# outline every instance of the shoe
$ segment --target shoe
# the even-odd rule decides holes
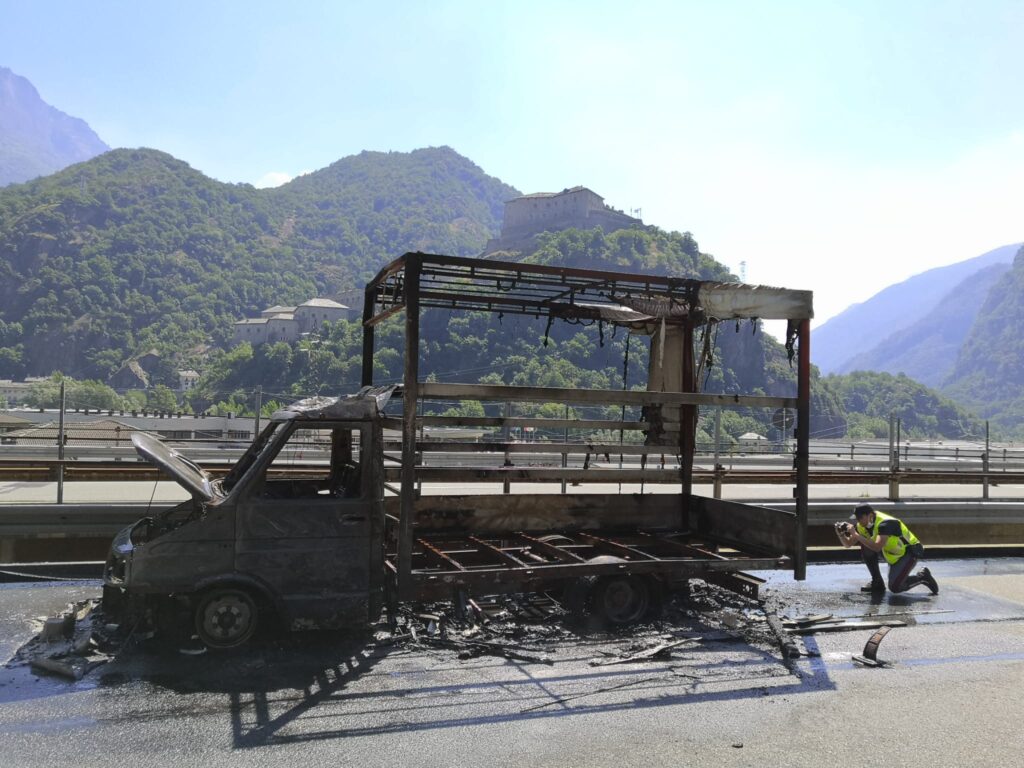
[[[938,594],[939,590],[938,583],[927,567],[921,569],[919,576],[922,578],[924,584],[926,584],[933,595]]]
[[[870,593],[886,592],[886,586],[884,582],[877,582],[873,581],[863,585],[860,589],[861,592]]]

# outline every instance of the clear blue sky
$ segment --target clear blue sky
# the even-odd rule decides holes
[[[965,259],[1024,237],[1020,200],[1024,171],[1024,101],[1021,97],[1024,2],[637,2],[339,2],[31,2],[0,0],[0,63],[31,80],[48,103],[86,120],[109,145],[162,148],[216,179],[264,184],[318,168],[361,150],[402,150],[448,144],[492,174],[528,193],[586,184],[617,208],[641,208],[646,222],[693,233],[702,247],[735,271],[745,261],[748,281],[815,289],[819,321],[891,284],[926,269]]]

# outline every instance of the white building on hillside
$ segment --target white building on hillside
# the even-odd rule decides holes
[[[327,322],[335,322],[341,319],[348,319],[352,314],[351,310],[344,305],[329,299],[321,298],[313,298],[296,307],[290,307],[279,305],[262,310],[260,318],[248,318],[235,323],[233,343],[238,344],[246,341],[254,345],[268,343],[296,341],[301,335],[318,331]]]

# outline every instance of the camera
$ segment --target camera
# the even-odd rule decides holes
[[[836,530],[842,533],[848,533],[851,527],[848,522],[836,522],[835,525]]]

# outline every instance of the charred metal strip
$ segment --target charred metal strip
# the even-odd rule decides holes
[[[685,544],[674,539],[664,538],[647,532],[639,531],[638,535],[651,538],[654,541],[666,544],[679,551],[687,553],[694,558],[703,559],[728,560],[729,558],[706,549],[689,544]]]
[[[383,282],[389,277],[401,271],[405,268],[406,258],[409,254],[405,254],[389,263],[379,271],[371,281],[367,284],[367,288],[375,287]]]
[[[490,552],[502,560],[514,567],[527,567],[527,564],[509,553],[494,545],[477,537],[471,535],[466,538],[476,544],[486,551]]]
[[[705,575],[704,580],[756,601],[759,595],[759,589],[764,580],[741,572],[733,573],[710,573]]]
[[[417,538],[417,543],[422,546],[426,555],[440,564],[451,568],[457,571],[466,571],[464,566],[423,538]]]
[[[546,307],[542,301],[525,297],[486,296],[487,304],[525,308],[535,308],[539,311],[546,310]],[[464,294],[448,293],[436,291],[425,291],[423,295],[425,300],[434,301],[440,301],[447,305],[454,303],[456,306],[466,299],[482,298]]]
[[[667,559],[609,563],[592,563],[588,562],[533,565],[523,568],[496,567],[444,572],[414,571],[412,577],[414,583],[436,581],[441,584],[485,588],[492,584],[543,582],[554,579],[604,575],[622,572],[701,578],[707,573],[726,572],[744,568],[752,570],[784,569],[790,567],[791,559],[785,558],[731,561],[685,560]]]
[[[513,272],[520,276],[535,275],[551,275],[566,279],[575,278],[587,280],[617,283],[624,282],[641,282],[626,273],[529,264],[502,262],[495,261],[487,264],[487,269],[503,272]],[[430,271],[433,265],[461,266],[467,269],[475,268],[478,274],[482,271],[478,260],[465,257],[446,256],[434,254],[415,254],[421,257],[425,271]],[[676,278],[644,275],[642,284],[658,285],[677,289],[688,283],[699,283],[700,281],[683,278]],[[403,259],[413,254],[406,254]]]
[[[372,328],[389,318],[397,314],[406,309],[406,305],[403,303],[392,306],[388,309],[378,314],[364,320],[364,327]]]
[[[580,563],[585,562],[585,559],[574,553],[560,548],[554,545],[521,532],[515,535],[527,543],[530,548],[544,553],[549,556],[562,561],[572,563],[576,562]]]
[[[575,535],[586,542],[589,542],[597,548],[613,553],[619,556],[624,556],[628,558],[638,557],[647,560],[659,560],[660,558],[630,546],[586,532],[581,532]]]
[[[883,626],[869,638],[864,648],[863,656],[873,661],[877,661],[877,651],[880,644],[886,635],[890,632],[893,627],[889,626]]]

